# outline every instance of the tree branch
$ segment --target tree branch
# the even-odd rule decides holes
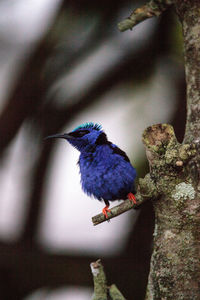
[[[145,20],[146,19],[151,18],[155,16],[158,16],[170,6],[174,2],[171,0],[151,0],[151,1],[147,3],[141,7],[134,10],[129,17],[124,20],[118,24],[118,29],[122,32],[132,28],[139,23]]]
[[[106,219],[104,214],[102,213],[97,215],[93,217],[92,218],[93,225],[97,225],[101,223],[109,220],[120,215],[129,210],[133,208],[135,208],[139,206],[144,202],[153,198],[155,198],[154,199],[158,197],[158,194],[155,187],[153,182],[149,174],[147,174],[144,179],[140,178],[139,180],[138,191],[136,195],[136,198],[137,204],[135,204],[131,201],[130,200],[126,200],[122,203],[116,206],[111,209],[111,212],[108,212],[108,219]]]

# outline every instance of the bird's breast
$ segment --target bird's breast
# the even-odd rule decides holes
[[[105,157],[102,159],[98,159],[98,157],[94,157],[86,157],[80,158],[79,164],[80,166],[81,180],[83,189],[88,195],[92,195],[98,199],[106,199],[108,200],[121,199],[125,197],[131,189],[135,175],[133,172],[134,168],[126,161],[120,157]]]
[[[80,166],[80,171],[82,176],[91,177],[97,177],[101,175],[101,174],[105,174],[111,167],[113,167],[110,162],[104,159],[100,160],[90,157],[89,158],[80,160],[79,164]]]

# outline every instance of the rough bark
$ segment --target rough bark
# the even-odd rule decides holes
[[[184,45],[185,70],[187,89],[187,118],[185,135],[184,142],[190,142],[199,139],[200,125],[200,0],[188,0],[184,1],[180,0],[175,1],[177,13],[178,13],[180,21],[182,25]]]

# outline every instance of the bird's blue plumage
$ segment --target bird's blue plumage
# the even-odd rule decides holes
[[[53,137],[60,137],[64,138],[72,145],[80,151],[80,155],[79,162],[82,187],[85,193],[99,200],[103,200],[107,203],[113,200],[127,199],[127,195],[130,193],[135,193],[134,182],[136,175],[136,170],[131,164],[125,152],[107,140],[107,137],[99,124],[95,124],[90,122],[91,123],[86,123],[77,127],[71,132],[67,134],[50,136]]]
[[[121,154],[113,153],[113,149],[116,149],[116,146],[112,144],[105,144],[101,145],[97,145],[94,153],[81,153],[79,161],[81,177],[82,188],[88,195],[93,196],[99,200],[106,200],[110,201],[120,199],[127,199],[128,192],[134,192],[134,180],[136,176],[136,171],[128,161]]]

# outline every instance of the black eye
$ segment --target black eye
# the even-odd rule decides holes
[[[90,132],[88,131],[90,130],[78,130],[80,131],[75,131],[68,134],[74,137],[82,137]]]

